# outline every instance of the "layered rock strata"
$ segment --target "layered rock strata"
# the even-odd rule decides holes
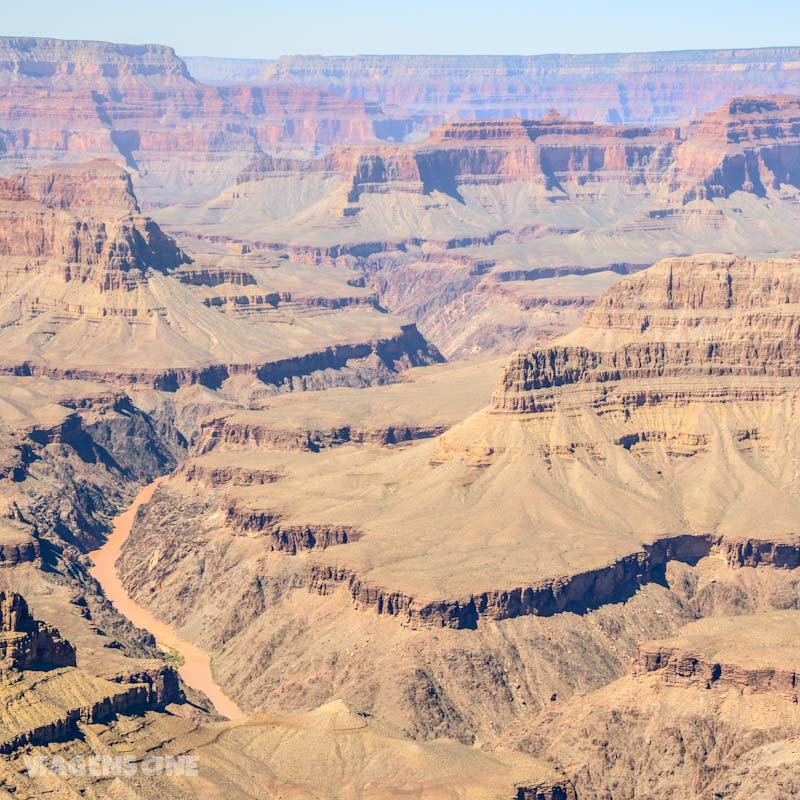
[[[568,118],[554,111],[538,119],[485,120],[470,122],[453,122],[434,129],[425,140],[417,145],[364,147],[338,147],[320,161],[297,161],[266,157],[250,165],[237,179],[237,185],[285,174],[346,174],[351,183],[343,215],[357,217],[364,210],[358,206],[365,194],[394,191],[429,195],[438,192],[459,198],[461,187],[526,182],[549,189],[598,194],[603,184],[618,184],[633,190],[665,195],[682,190],[682,201],[728,195],[736,191],[763,193],[766,187],[777,188],[782,184],[797,185],[800,149],[800,107],[796,96],[740,97],[682,127],[643,127],[600,124]],[[452,242],[451,247],[469,244],[465,240]]]
[[[0,592],[0,649],[2,657],[2,668],[19,670],[34,669],[53,669],[61,667],[74,667],[76,663],[74,647],[68,642],[61,638],[57,630],[37,620],[33,619],[24,600],[19,594]]]
[[[372,444],[392,446],[437,436],[458,422],[466,415],[482,406],[494,386],[496,370],[504,363],[504,359],[476,359],[461,363],[435,365],[406,371],[399,382],[370,392],[343,388],[310,395],[299,404],[295,398],[279,396],[251,404],[248,410],[228,410],[222,415],[209,415],[200,421],[193,453],[249,451],[263,449],[312,451],[349,444]],[[230,482],[222,478],[231,467],[208,468],[191,459],[184,468],[187,477],[215,484]],[[277,480],[279,474],[254,470],[251,482],[262,483]],[[248,471],[241,469],[229,481],[241,482]]]
[[[412,325],[389,317],[366,292],[348,285],[346,276],[324,279],[318,296],[292,297],[292,292],[271,291],[268,281],[303,282],[291,275],[291,264],[276,279],[274,266],[257,257],[239,259],[251,268],[227,267],[225,254],[214,254],[197,266],[155,222],[140,211],[128,174],[106,160],[86,164],[50,166],[0,180],[0,272],[4,280],[0,301],[0,313],[6,341],[0,374],[107,381],[171,391],[192,383],[215,388],[234,376],[284,389],[352,382],[389,381],[403,368],[441,359]]]
[[[797,565],[800,548],[793,521],[797,512],[792,475],[774,471],[795,451],[790,419],[799,397],[792,350],[797,319],[798,261],[766,262],[713,256],[664,262],[616,284],[592,309],[581,328],[548,348],[516,356],[507,367],[491,406],[435,439],[392,452],[370,447],[312,448],[283,452],[261,436],[243,436],[197,456],[195,466],[206,472],[247,465],[276,476],[269,483],[219,484],[203,500],[203,508],[231,509],[216,536],[243,531],[269,533],[277,523],[292,530],[356,530],[358,534],[314,554],[299,580],[315,594],[330,595],[343,585],[356,605],[416,626],[475,627],[480,621],[584,611],[628,598],[649,582],[660,579],[670,561],[692,562],[719,553],[733,568],[765,564],[790,569]],[[162,511],[178,495],[194,496],[200,489],[178,475],[152,503],[156,529],[163,532]],[[163,567],[131,559],[124,568],[133,589],[141,593]],[[151,526],[146,509],[139,523],[145,539]],[[316,490],[310,497],[304,489],[313,474]],[[506,521],[500,532],[490,522],[499,516]],[[453,545],[458,541],[458,569],[453,566]]]
[[[0,592],[0,652],[2,656],[3,686],[0,702],[0,752],[9,753],[25,745],[43,745],[78,734],[78,724],[103,722],[120,713],[140,713],[155,704],[156,694],[152,696],[145,684],[127,682],[122,685],[94,677],[76,668],[76,650],[55,628],[33,618],[24,599],[16,593]]]
[[[675,127],[594,124],[551,113],[542,118],[450,122],[433,130],[425,141],[395,145],[334,147],[321,158],[306,160],[266,157],[254,160],[232,186],[206,205],[165,209],[165,221],[208,237],[241,242],[264,253],[281,253],[304,263],[356,268],[383,306],[414,318],[448,357],[495,349],[530,349],[539,342],[576,327],[583,313],[616,279],[667,256],[721,250],[762,255],[791,254],[800,247],[797,231],[798,164],[800,160],[797,96],[729,98],[723,107]]]
[[[561,703],[540,715],[521,720],[512,734],[521,748],[552,759],[572,779],[579,795],[663,798],[692,798],[705,795],[741,798],[770,792],[779,798],[793,795],[800,771],[795,742],[798,720],[796,685],[797,651],[796,646],[797,610],[705,618],[681,628],[667,640],[641,643],[630,674],[593,693]],[[609,761],[609,751],[617,756]]]
[[[796,92],[800,83],[797,66],[799,54],[797,48],[768,48],[764,49],[704,50],[657,53],[575,55],[557,54],[525,56],[428,56],[422,55],[366,56],[283,56],[275,60],[186,57],[185,62],[198,79],[219,84],[268,85],[284,81],[392,105],[435,119],[443,117],[464,119],[541,116],[555,105],[580,118],[637,124],[673,123],[717,106],[734,95]]]
[[[345,99],[330,93],[295,85],[220,88],[204,85],[193,78],[171,48],[159,45],[132,45],[66,40],[7,37],[0,39],[0,127],[4,132],[3,159],[15,164],[103,156],[134,169],[139,184],[156,203],[177,195],[214,196],[255,153],[279,149],[305,153],[338,142],[357,142],[386,137],[402,137],[409,128],[409,120],[388,118],[375,103]]]
[[[637,650],[632,669],[633,676],[642,676],[654,673],[667,685],[727,689],[743,692],[776,694],[797,703],[798,676],[793,643],[800,620],[794,611],[785,611],[761,615],[746,619],[722,618],[701,620],[682,629],[675,639],[642,643]],[[747,623],[747,633],[742,632],[743,623]]]
[[[624,403],[620,388],[636,382],[649,382],[645,393],[629,399],[632,405],[657,405],[661,391],[669,397],[680,377],[686,399],[707,392],[710,400],[715,386],[721,403],[730,387],[745,401],[748,384],[753,386],[751,398],[779,396],[798,375],[790,351],[797,323],[796,307],[800,301],[800,278],[795,260],[758,261],[731,257],[710,257],[692,260],[678,259],[664,261],[634,278],[622,281],[587,313],[580,330],[563,338],[553,347],[513,357],[493,401],[494,412],[530,413],[553,409],[561,395],[590,386],[599,402],[604,394]],[[578,402],[587,402],[585,393],[578,395]]]

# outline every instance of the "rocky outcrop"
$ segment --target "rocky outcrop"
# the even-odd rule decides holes
[[[188,260],[171,238],[162,232],[156,223],[140,212],[128,173],[108,161],[96,161],[81,166],[59,165],[0,179],[0,255],[6,257],[2,270],[23,277],[47,272],[64,282],[90,283],[100,293],[118,289],[133,290],[150,270],[165,272]]]
[[[756,567],[762,565],[785,569],[794,569],[800,566],[800,546],[791,543],[777,542],[761,539],[749,539],[742,541],[725,541],[721,543],[720,548],[721,553],[732,566],[741,567]]]
[[[711,554],[720,554],[734,567],[755,566],[760,563],[791,570],[800,565],[800,541],[790,544],[727,540],[713,536],[681,535],[660,539],[648,546],[605,567],[558,578],[527,587],[494,591],[452,600],[431,602],[406,594],[369,584],[350,569],[311,564],[306,575],[306,586],[311,593],[327,595],[340,584],[346,585],[357,607],[382,615],[392,616],[411,628],[438,627],[473,630],[479,623],[533,615],[546,617],[567,612],[582,614],[605,605],[624,601],[649,582],[662,580],[667,564],[673,560],[693,564]],[[753,554],[748,560],[741,553],[755,554],[761,550],[781,556],[761,561]]]
[[[614,391],[614,385],[624,381],[646,382],[679,377],[690,384],[728,378],[790,378],[799,375],[792,359],[786,356],[800,324],[793,306],[800,297],[797,262],[792,260],[756,261],[731,257],[666,260],[634,278],[619,283],[593,306],[586,316],[581,331],[562,340],[565,344],[516,355],[507,369],[493,402],[495,412],[533,413],[551,406],[553,396],[589,385],[605,393]],[[653,403],[653,397],[645,401],[643,392],[658,392],[658,385],[653,385],[629,399],[633,404]],[[581,341],[597,342],[599,346],[583,345]]]
[[[310,592],[324,596],[333,591],[338,583],[345,583],[357,607],[370,610],[378,614],[396,617],[411,627],[444,627],[456,629],[470,629],[476,627],[478,615],[474,598],[430,603],[421,602],[409,594],[368,585],[349,569],[317,565],[311,565],[308,570],[306,586]]]
[[[41,566],[41,544],[34,532],[27,530],[26,526],[10,520],[0,520],[0,568],[11,567],[27,563]],[[2,470],[0,470],[0,479],[2,479]]]
[[[796,96],[775,96],[771,97],[736,97],[721,108],[694,121],[686,127],[686,145],[677,153],[677,167],[680,172],[698,178],[701,183],[687,194],[686,199],[727,197],[737,190],[764,196],[768,189],[776,189],[783,185],[800,186],[800,102]]]
[[[517,793],[514,800],[578,800],[574,787],[568,780],[556,784],[552,784],[526,787],[521,786],[517,787]]]
[[[637,650],[632,669],[634,677],[656,672],[666,685],[728,688],[743,692],[776,693],[797,703],[800,676],[796,671],[765,667],[754,669],[735,664],[725,664],[706,659],[701,655],[675,647],[664,647],[656,643],[642,643]]]
[[[5,696],[0,701],[5,707],[0,709],[0,753],[9,754],[27,746],[40,746],[78,737],[80,724],[95,724],[105,722],[119,714],[141,713],[147,708],[146,689],[141,685],[117,686],[82,676],[75,670],[49,673],[41,682],[45,687],[27,686],[12,686],[4,692]],[[54,702],[47,696],[48,708],[37,709],[37,716],[45,716],[44,722],[26,722],[24,715],[15,713],[14,705],[20,704],[20,696],[15,692],[35,693],[37,688],[63,694],[63,700]],[[13,728],[7,720],[13,714]]]
[[[346,444],[373,444],[385,446],[439,436],[447,427],[443,425],[388,425],[384,427],[358,427],[349,425],[327,428],[310,427],[306,429],[279,427],[268,418],[244,418],[234,415],[215,419],[211,418],[201,421],[195,448],[197,454],[208,453],[218,449],[262,449],[318,451],[323,448],[334,447]]]
[[[307,389],[389,382],[396,373],[410,367],[443,361],[438,351],[421,336],[414,325],[406,325],[398,336],[383,340],[350,345],[335,345],[320,352],[258,364],[236,363],[195,368],[109,372],[105,369],[79,368],[63,368],[27,362],[10,366],[0,364],[0,374],[24,377],[41,377],[56,380],[74,380],[108,382],[125,386],[147,387],[166,392],[176,392],[180,387],[198,385],[217,390],[228,378],[235,376],[251,376],[265,384],[274,386],[277,391],[303,391]]]
[[[153,662],[152,666],[124,672],[107,678],[115,683],[143,685],[147,687],[147,705],[151,708],[162,708],[174,703],[182,703],[186,700],[176,668],[161,662]]]
[[[233,466],[227,467],[205,467],[192,462],[186,462],[179,468],[179,472],[188,483],[196,481],[214,488],[228,484],[235,486],[263,485],[268,483],[272,483],[280,479],[280,473],[271,470],[253,469]]]
[[[615,796],[632,797],[646,796],[659,800],[675,797],[685,800],[702,796],[729,796],[738,800],[764,793],[764,784],[779,795],[792,796],[799,769],[793,746],[798,723],[796,626],[795,611],[711,617],[680,627],[671,639],[639,644],[631,673],[597,691],[559,703],[545,712],[525,719],[518,727],[517,745],[523,750],[550,759],[569,776],[579,795]]]
[[[0,694],[0,753],[10,753],[24,746],[44,745],[79,736],[79,725],[103,723],[119,714],[138,714],[184,700],[175,669],[160,662],[106,679],[95,677],[76,667],[76,650],[54,627],[33,618],[23,597],[16,593],[0,592],[0,668],[3,678]]]
[[[211,287],[226,284],[234,286],[245,286],[256,285],[257,281],[252,274],[244,270],[206,266],[199,266],[192,269],[181,270],[176,276],[182,283],[195,286],[207,286]]]
[[[406,143],[332,147],[325,155],[311,160],[257,158],[241,171],[239,183],[202,208],[196,218],[204,236],[235,239],[226,221],[237,220],[238,237],[264,253],[281,253],[300,263],[348,266],[363,273],[382,306],[412,318],[448,357],[493,349],[526,349],[577,326],[584,312],[613,280],[607,273],[622,274],[670,255],[707,252],[792,253],[800,246],[796,224],[800,161],[798,97],[778,96],[725,98],[725,105],[679,126],[622,125],[565,116],[565,108],[537,119],[516,118],[451,121],[433,129],[426,139]],[[263,225],[253,223],[264,204],[280,207],[288,202],[291,207]],[[601,277],[561,282],[558,277],[568,275]]]
[[[795,645],[798,619],[795,611],[784,610],[741,617],[703,618],[684,627],[671,639],[641,643],[637,649],[632,668],[633,677],[645,679],[651,675],[670,686],[731,690],[744,694],[770,694],[784,698],[794,703],[798,701],[798,663]]]
[[[427,139],[417,145],[335,148],[325,157],[315,162],[296,162],[262,159],[247,167],[240,177],[241,181],[262,180],[287,173],[319,172],[325,174],[345,174],[353,181],[347,197],[349,215],[358,216],[358,203],[364,194],[392,191],[430,194],[436,190],[459,198],[459,186],[527,182],[553,189],[568,181],[580,185],[602,181],[618,182],[632,186],[640,185],[669,186],[667,170],[681,141],[679,131],[673,128],[634,128],[596,124],[567,119],[554,112],[539,120],[516,119],[449,123],[433,130]],[[469,243],[464,239],[452,242],[452,247],[463,247]]]
[[[355,541],[361,537],[361,532],[353,526],[343,526],[320,524],[291,524],[284,521],[280,513],[254,510],[243,507],[235,500],[222,503],[221,509],[224,514],[225,524],[233,533],[251,537],[255,535],[264,539],[267,544],[265,549],[295,555],[302,550],[322,549]]]
[[[327,348],[324,352],[311,354],[297,358],[279,360],[256,367],[255,374],[262,382],[284,387],[295,386],[319,371],[342,369],[351,361],[356,361],[374,356],[380,366],[391,371],[443,360],[435,347],[426,342],[414,324],[402,326],[402,333],[394,338],[368,344],[352,345],[340,345]]]
[[[62,638],[57,630],[33,618],[24,599],[19,594],[0,591],[0,668],[5,669],[25,670],[40,669],[53,669],[61,667],[74,667],[76,663],[75,648],[67,641]]]

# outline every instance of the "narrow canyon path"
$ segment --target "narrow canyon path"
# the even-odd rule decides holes
[[[123,545],[130,534],[135,516],[140,506],[148,501],[163,478],[159,478],[146,486],[139,492],[127,510],[115,518],[113,531],[104,545],[89,554],[94,564],[89,571],[101,586],[106,597],[120,613],[129,619],[133,624],[150,632],[159,644],[180,654],[185,661],[178,671],[187,685],[205,694],[212,702],[217,712],[233,720],[243,718],[244,714],[237,704],[224,693],[213,677],[209,654],[179,636],[171,625],[157,619],[154,615],[131,598],[123,585],[115,567]]]

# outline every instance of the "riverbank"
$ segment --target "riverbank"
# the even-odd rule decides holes
[[[148,501],[163,478],[159,478],[146,486],[139,492],[127,510],[115,518],[113,531],[103,546],[89,554],[93,562],[89,572],[100,584],[106,597],[121,614],[129,619],[133,624],[150,632],[159,645],[178,654],[183,661],[177,672],[187,685],[205,694],[213,704],[217,712],[233,720],[244,717],[244,713],[233,700],[228,697],[214,679],[209,654],[181,637],[171,626],[158,619],[154,615],[131,598],[120,580],[115,565],[124,544],[130,534],[133,521],[140,506]]]

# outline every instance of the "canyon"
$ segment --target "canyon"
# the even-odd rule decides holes
[[[98,160],[85,165],[59,164],[3,179],[0,209],[9,232],[0,239],[4,288],[0,311],[7,347],[0,359],[3,374],[111,380],[165,390],[194,384],[215,388],[228,378],[279,387],[295,378],[307,380],[331,367],[351,367],[354,381],[363,369],[377,380],[407,366],[438,360],[438,354],[413,327],[383,312],[367,292],[349,284],[347,274],[329,272],[317,295],[310,284],[303,285],[304,297],[290,291],[292,266],[254,254],[197,253],[191,258],[140,209],[127,173],[107,160]],[[97,195],[106,199],[102,205],[90,202]]]
[[[178,194],[214,196],[255,154],[275,148],[296,153],[311,152],[335,142],[350,142],[403,136],[410,122],[389,117],[374,103],[345,100],[329,92],[290,86],[264,87],[211,87],[196,81],[171,48],[159,45],[134,45],[0,36],[0,156],[14,170],[18,165],[54,160],[87,160],[94,157],[110,158],[133,169],[152,197]]]
[[[765,98],[740,98],[679,127],[620,126],[577,121],[552,113],[538,120],[451,122],[433,130],[425,140],[415,144],[334,147],[322,158],[302,161],[269,157],[254,160],[231,187],[209,203],[161,208],[158,218],[188,247],[195,237],[243,242],[254,251],[276,253],[304,263],[354,268],[383,305],[412,319],[448,358],[522,348],[575,327],[587,307],[617,279],[667,256],[746,249],[751,255],[791,255],[800,248],[797,232],[800,105],[795,97],[778,96]]]
[[[788,799],[800,792],[797,701],[800,546],[799,534],[800,108],[797,48],[592,56],[490,57],[283,57],[272,62],[180,59],[170,47],[7,37],[0,39],[0,798],[238,798],[478,800]],[[32,770],[31,764],[99,758],[132,760],[129,775]],[[199,774],[143,774],[151,759],[191,759]]]
[[[0,171],[7,174],[31,166],[105,158],[127,169],[137,201],[192,259],[194,251],[218,261],[225,254],[214,282],[253,285],[249,265],[292,263],[348,269],[348,288],[333,296],[302,298],[305,304],[355,306],[374,301],[407,318],[450,359],[481,352],[506,353],[574,328],[588,305],[617,278],[669,256],[718,251],[787,256],[797,251],[797,62],[794,49],[532,59],[432,60],[322,61],[281,59],[248,84],[235,75],[206,85],[167,47],[6,38],[2,43]],[[521,103],[527,92],[541,91],[541,103],[432,117],[409,96],[404,100],[376,89],[387,82],[399,94],[416,73],[455,82],[451,90],[425,90],[430,103],[443,110],[460,87],[483,98],[501,74]],[[645,82],[647,89],[620,88],[630,98],[647,91],[665,93],[648,101],[660,111],[601,114],[604,75]],[[295,288],[303,294],[313,272],[260,291],[217,292],[204,300],[223,308],[275,304]],[[563,96],[547,88],[547,80],[565,88]],[[569,81],[580,80],[583,94]]]
[[[474,754],[454,742],[420,747],[337,702],[308,714],[282,718],[260,716],[241,722],[200,721],[184,714],[182,702],[164,705],[152,697],[147,684],[104,681],[75,666],[75,649],[54,630],[33,619],[21,595],[1,593],[0,600],[4,623],[0,636],[6,656],[3,663],[3,686],[0,701],[0,751],[6,755],[0,768],[0,790],[7,796],[46,791],[49,796],[67,798],[90,791],[94,797],[111,798],[121,789],[138,797],[157,798],[167,791],[186,797],[262,797],[264,792],[309,796],[320,790],[333,797],[346,785],[353,790],[385,791],[387,797],[396,792],[416,791],[433,798],[452,796],[452,789],[438,789],[449,784],[465,796],[490,799],[503,795],[561,798],[574,797],[574,792],[545,765],[521,754]],[[218,765],[198,780],[196,774],[155,774],[141,786],[135,778],[135,765],[158,759],[204,759]],[[89,773],[73,773],[68,766],[83,756],[96,758],[99,745],[108,764],[123,758],[129,767],[124,777],[109,775],[104,781]],[[33,661],[24,659],[14,649],[21,636],[38,642]],[[315,756],[299,770],[297,758],[312,743]],[[25,764],[38,762],[53,769],[34,776]],[[340,767],[335,777],[317,771],[321,764],[327,770],[336,762]],[[379,754],[382,766],[369,763]],[[25,749],[27,761],[17,755]],[[396,776],[400,765],[404,777]]]
[[[219,85],[294,85],[399,108],[440,122],[449,119],[501,119],[507,117],[542,117],[555,106],[568,116],[604,123],[647,124],[673,123],[705,112],[740,94],[798,93],[800,49],[788,48],[709,50],[588,55],[556,54],[526,56],[436,55],[282,56],[274,60],[184,57],[187,67],[198,80]]]
[[[183,466],[161,485],[134,524],[118,567],[132,595],[213,653],[217,673],[245,708],[304,710],[341,697],[420,739],[447,736],[493,748],[510,742],[561,770],[580,796],[628,797],[694,796],[734,781],[731,736],[744,736],[755,773],[769,769],[758,749],[792,739],[795,657],[783,649],[796,622],[798,566],[794,412],[797,377],[786,332],[796,326],[798,261],[710,256],[667,260],[619,282],[599,299],[577,330],[543,348],[510,358],[494,394],[484,388],[484,407],[439,435],[393,441],[382,437],[322,435],[324,413],[336,409],[332,430],[352,429],[336,399],[308,395],[227,416],[207,422]],[[714,733],[721,749],[714,767],[700,755],[684,763],[674,742],[652,750],[607,720],[634,712],[645,727],[650,707],[668,702],[685,738],[702,737],[702,716],[683,693],[708,689],[717,692],[701,705],[710,720],[719,701],[727,709]],[[407,378],[394,386],[357,390],[374,397],[370,413],[403,420],[431,388]],[[598,751],[568,737],[585,737],[587,706],[597,733],[605,728],[625,757],[617,770],[607,770]],[[747,721],[778,710],[782,721],[765,730]],[[784,786],[793,785],[797,760],[782,763]],[[663,758],[658,770],[626,756],[656,757]],[[672,694],[662,701],[662,678]],[[202,624],[217,609],[214,627]]]

